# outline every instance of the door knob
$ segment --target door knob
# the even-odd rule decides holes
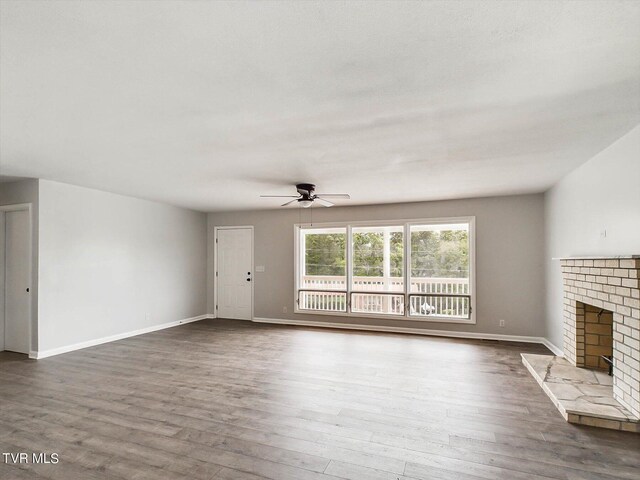
[[[246,281],[249,282],[252,280],[249,278],[247,278]]]
[[[29,288],[26,288],[26,289],[27,294],[30,290]]]

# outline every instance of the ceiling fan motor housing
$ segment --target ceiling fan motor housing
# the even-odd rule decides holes
[[[315,190],[315,186],[314,184],[306,183],[300,183],[296,185],[297,192],[304,197],[303,198],[307,199],[313,197],[313,194]]]

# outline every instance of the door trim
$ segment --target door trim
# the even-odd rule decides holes
[[[242,225],[238,226],[215,226],[214,229],[213,249],[214,253],[213,289],[214,307],[214,317],[218,318],[218,278],[217,274],[218,256],[218,230],[249,229],[251,233],[251,270],[252,274],[251,289],[251,317],[249,321],[253,321],[254,317],[254,299],[255,283],[256,279],[255,275],[254,252],[254,225]]]
[[[32,203],[22,203],[18,204],[0,205],[0,307],[0,324],[3,331],[2,342],[0,345],[0,351],[4,351],[5,347],[5,338],[4,334],[6,309],[6,298],[5,300],[6,289],[6,212],[27,211],[29,220],[28,223],[28,249],[29,253],[27,269],[29,273],[29,282],[30,296],[28,304],[28,349],[29,355],[33,350],[33,340],[32,340],[34,320],[32,307],[34,290],[33,251],[33,210]]]

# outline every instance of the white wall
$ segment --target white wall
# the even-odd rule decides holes
[[[40,179],[39,318],[40,352],[201,315],[206,313],[206,214],[143,200]]]
[[[39,216],[38,203],[38,198],[39,194],[38,189],[39,181],[36,179],[27,179],[13,182],[0,183],[0,205],[6,205],[27,203],[31,203],[31,215],[32,227],[31,231],[32,253],[32,281],[30,290],[31,298],[31,319],[32,323],[31,328],[31,349],[37,349],[38,335],[38,327],[37,323],[38,313],[38,223]],[[0,296],[4,296],[4,264],[0,258]],[[4,221],[0,221],[0,255],[4,254]],[[0,298],[0,328],[2,331],[0,335],[4,335],[4,317],[3,298]],[[3,340],[0,345],[4,344]]]
[[[546,270],[547,310],[547,338],[558,347],[562,348],[563,318],[562,313],[562,280],[559,263],[551,258],[585,255],[611,255],[640,254],[640,124],[632,130],[593,158],[566,176],[545,194]]]
[[[213,227],[228,225],[253,225],[255,229],[255,263],[266,267],[265,273],[255,272],[255,316],[260,317],[342,323],[350,323],[511,335],[544,336],[544,243],[543,194],[444,201],[347,207],[313,208],[313,222],[350,221],[467,216],[476,216],[476,280],[477,300],[475,325],[401,320],[353,318],[291,313],[294,306],[294,223],[309,222],[310,211],[293,208],[283,208],[278,210],[220,213],[209,214],[209,234],[210,252],[213,246]],[[213,255],[209,256],[209,304],[213,308]],[[499,319],[507,321],[504,328],[499,327]],[[289,313],[282,313],[285,305]]]

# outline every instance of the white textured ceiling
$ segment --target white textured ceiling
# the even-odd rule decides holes
[[[46,178],[211,211],[276,207],[279,201],[258,198],[258,194],[291,194],[297,181],[315,182],[320,190],[351,193],[353,205],[543,191],[572,169],[609,145],[640,121],[640,1],[382,2],[315,2],[95,1],[2,1],[0,9],[0,175]]]

